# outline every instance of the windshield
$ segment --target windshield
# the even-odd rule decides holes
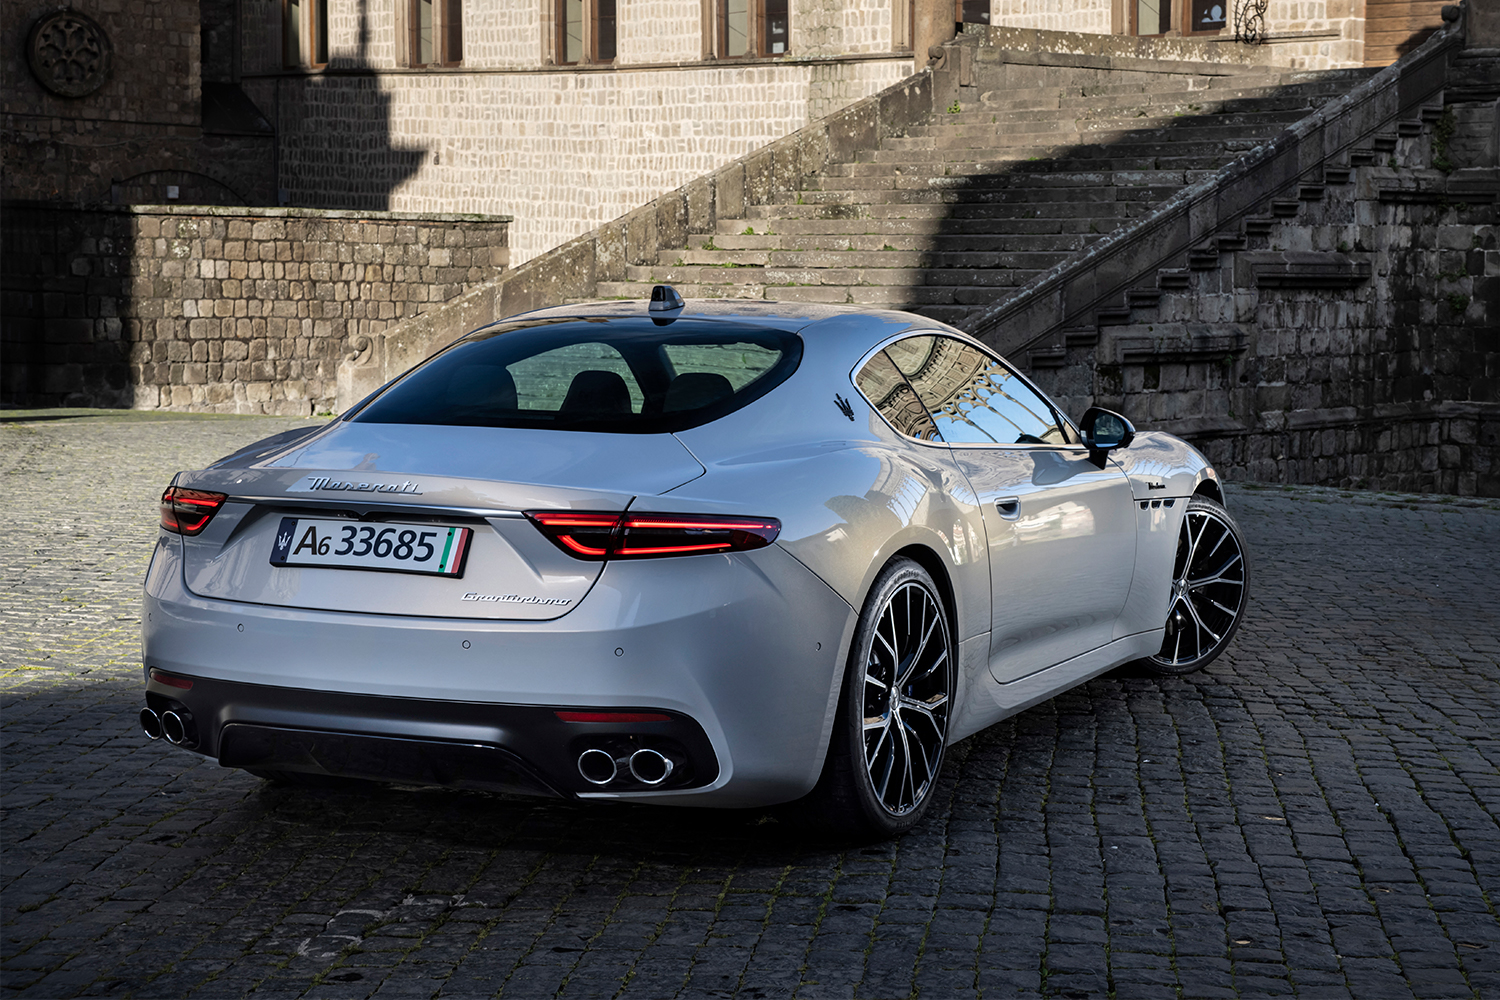
[[[686,429],[721,417],[760,397],[791,375],[801,358],[801,341],[792,333],[742,323],[684,318],[661,323],[642,317],[527,321],[493,326],[470,335],[407,373],[350,418],[354,422],[544,428],[631,433],[659,433]]]

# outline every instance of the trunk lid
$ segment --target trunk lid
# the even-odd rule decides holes
[[[200,536],[183,536],[185,585],[201,597],[306,609],[456,618],[543,620],[559,618],[578,605],[600,574],[603,563],[580,561],[561,551],[521,514],[527,510],[621,511],[640,493],[659,493],[702,475],[703,468],[672,435],[628,435],[521,429],[342,424],[279,453],[248,452],[256,461],[238,468],[234,456],[211,469],[178,475],[175,485],[225,493],[230,497]],[[470,529],[460,576],[423,575],[366,568],[272,565],[280,536],[289,526],[296,519],[295,534],[303,535],[310,519],[331,525],[446,533],[447,528]]]

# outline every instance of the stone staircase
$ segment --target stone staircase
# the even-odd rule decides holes
[[[1009,87],[1004,50],[955,47],[947,58],[967,61],[967,78],[951,106],[801,179],[769,203],[747,206],[735,218],[718,218],[712,234],[688,236],[680,247],[663,249],[654,265],[627,265],[622,280],[598,282],[597,298],[645,298],[652,284],[670,283],[687,298],[733,298],[856,304],[907,309],[953,323],[1028,282],[1280,132],[1371,75],[1371,70],[1302,73],[1247,66],[1184,62],[1136,68],[1067,66],[1027,73],[1029,81],[1047,75],[1049,86]]]

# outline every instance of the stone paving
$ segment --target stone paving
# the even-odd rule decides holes
[[[0,411],[4,810],[0,981],[7,996],[260,997],[1117,997],[1500,998],[1500,745],[1494,725],[1500,708],[1500,503],[1246,485],[1229,495],[1256,557],[1254,606],[1231,651],[1200,675],[1162,681],[1122,669],[955,746],[932,809],[917,830],[894,842],[849,848],[809,842],[773,815],[562,803],[414,788],[303,790],[274,787],[140,737],[136,594],[154,533],[155,503],[170,474],[295,423],[282,419],[80,415],[32,423]]]

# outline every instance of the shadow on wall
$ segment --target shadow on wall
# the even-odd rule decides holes
[[[360,0],[358,46],[353,56],[332,54],[324,73],[303,78],[277,78],[276,103],[280,138],[279,167],[286,203],[297,207],[389,211],[392,194],[420,169],[427,156],[426,146],[399,146],[392,141],[392,94],[383,91],[368,59],[369,39],[368,0]]]
[[[213,339],[193,326],[186,305],[213,304],[223,280],[269,278],[260,261],[245,261],[245,275],[221,274],[197,258],[206,222],[180,211],[189,205],[266,205],[273,185],[248,195],[205,173],[146,156],[133,176],[115,178],[110,193],[115,206],[12,201],[5,203],[0,249],[0,403],[23,406],[156,406],[156,398],[139,398],[136,376],[141,367],[211,363]],[[325,75],[274,80],[275,91],[256,93],[256,104],[232,82],[205,80],[203,105],[204,171],[244,155],[246,142],[264,142],[270,129],[259,109],[279,120],[281,173],[298,179],[285,201],[302,208],[387,210],[392,192],[415,173],[427,155],[424,148],[396,148],[391,141],[391,99],[368,71],[367,0],[360,0],[359,45],[354,57],[335,57]],[[262,316],[277,315],[286,281],[260,280]],[[147,218],[123,206],[161,203],[171,197],[177,216]],[[275,266],[299,271],[304,246],[294,244]],[[178,259],[146,265],[160,239]],[[231,8],[222,4],[204,9],[206,21]],[[134,295],[134,282],[170,283],[172,288],[144,287]],[[205,76],[222,75],[205,63]]]

